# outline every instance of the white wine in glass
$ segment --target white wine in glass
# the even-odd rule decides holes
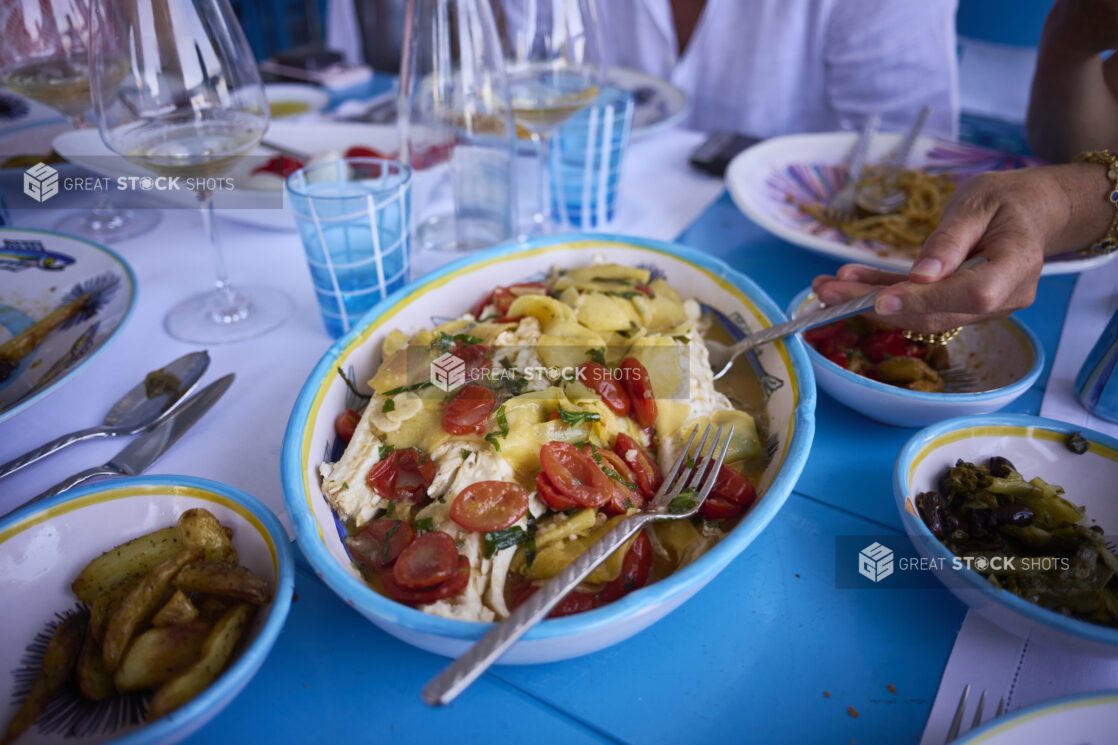
[[[86,127],[85,117],[91,107],[89,47],[91,43],[89,8],[89,0],[0,0],[0,27],[5,30],[0,49],[0,85],[64,114],[77,130]],[[54,227],[61,232],[77,234],[99,241],[123,240],[152,230],[159,221],[159,213],[153,210],[140,211],[113,209],[105,203],[103,194],[99,194],[94,209],[63,217]],[[127,67],[125,60],[118,54],[105,56],[103,80],[115,90]]]
[[[549,145],[552,134],[559,125],[596,99],[605,78],[602,40],[595,0],[502,0],[498,22],[506,61],[512,112],[517,126],[528,132],[537,147],[537,209],[533,219],[534,233],[551,232],[551,198],[547,193],[548,173],[550,168]]]
[[[239,158],[256,148],[268,125],[268,107],[256,65],[243,34],[226,0],[92,0],[93,27],[98,39],[91,58],[91,89],[102,139],[115,152],[153,173],[201,181],[227,173]],[[169,334],[185,341],[208,344],[238,341],[264,333],[283,323],[291,313],[291,300],[278,289],[263,286],[239,287],[230,283],[218,237],[211,190],[203,185],[195,189],[216,266],[215,288],[188,298],[171,309],[163,322]],[[118,84],[107,85],[116,72],[119,49],[131,49],[128,66]]]

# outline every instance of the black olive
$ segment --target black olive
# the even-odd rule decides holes
[[[924,523],[937,538],[941,540],[947,535],[943,522],[943,515],[944,507],[942,499],[937,492],[932,491],[918,494],[916,500],[918,511]]]
[[[1072,452],[1078,455],[1086,453],[1089,448],[1089,443],[1078,430],[1070,435],[1069,435],[1065,443],[1067,448]]]
[[[1010,476],[1012,471],[1016,471],[1014,464],[1006,458],[999,456],[994,456],[989,459],[988,468],[991,473],[997,477],[1005,478]]]

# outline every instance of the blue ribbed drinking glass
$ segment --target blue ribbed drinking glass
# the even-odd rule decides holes
[[[590,229],[604,227],[615,215],[622,167],[630,138],[634,105],[632,93],[621,89],[609,87],[603,89],[596,102],[579,111],[557,129],[551,142],[550,153],[552,160],[551,176],[552,214],[555,222],[564,227]]]
[[[1095,416],[1113,422],[1118,422],[1118,311],[1111,319],[1085,361],[1076,378],[1075,385],[1079,400],[1083,406]]]
[[[335,338],[347,333],[364,313],[408,281],[410,268],[410,207],[411,169],[399,162],[376,158],[350,158],[309,166],[294,173],[288,178],[287,188],[306,256],[318,303],[328,332]]]

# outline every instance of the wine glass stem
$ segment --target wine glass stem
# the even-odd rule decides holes
[[[537,150],[538,165],[537,172],[537,211],[536,220],[541,230],[545,232],[550,231],[552,214],[552,203],[549,186],[550,162],[550,132],[533,133],[532,138],[535,142]]]
[[[211,190],[202,190],[198,195],[201,215],[205,231],[213,252],[216,278],[216,287],[213,306],[209,309],[216,322],[224,324],[233,323],[247,317],[249,313],[249,302],[230,282],[218,234]]]

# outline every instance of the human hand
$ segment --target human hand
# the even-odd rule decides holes
[[[908,276],[854,264],[842,266],[835,277],[820,276],[811,285],[823,303],[830,306],[887,286],[875,301],[874,314],[882,322],[920,332],[936,332],[1008,314],[1032,304],[1045,255],[1075,248],[1083,233],[1065,230],[1074,210],[1069,203],[1069,188],[1089,194],[1092,187],[1103,191],[1097,179],[1103,175],[1076,165],[976,175],[961,185],[946,205],[938,228],[934,231],[920,251]],[[957,268],[969,257],[982,255],[988,262],[955,273]]]

